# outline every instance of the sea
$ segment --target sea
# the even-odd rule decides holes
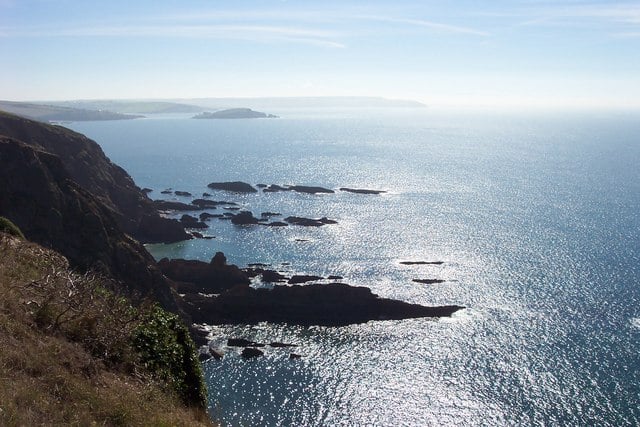
[[[243,267],[259,262],[286,274],[341,275],[341,282],[368,287],[377,295],[425,305],[457,304],[467,307],[450,318],[377,321],[342,327],[308,327],[273,324],[210,326],[211,346],[225,353],[223,360],[203,362],[211,417],[224,426],[521,426],[640,425],[640,112],[610,111],[480,111],[430,108],[358,109],[326,108],[270,111],[279,119],[194,120],[188,115],[158,115],[139,120],[66,123],[69,127],[97,141],[111,160],[125,168],[139,186],[152,189],[150,197],[189,202],[192,198],[160,193],[167,189],[191,192],[196,198],[209,191],[213,200],[233,201],[256,215],[269,212],[313,218],[328,217],[338,223],[317,227],[236,226],[214,218],[202,233],[213,238],[146,246],[155,258],[183,258],[209,261],[218,250],[224,252],[229,262]],[[208,182],[243,181],[251,184],[310,185],[334,189],[334,194],[262,193],[244,195],[208,190]],[[238,349],[225,346],[230,336],[268,343],[274,341],[297,344],[295,348],[266,348],[264,357],[242,360]],[[341,187],[386,191],[379,195],[346,193]],[[441,279],[443,283],[421,284],[413,279]],[[405,265],[404,261],[443,262],[439,264]],[[290,361],[291,351],[303,356]]]

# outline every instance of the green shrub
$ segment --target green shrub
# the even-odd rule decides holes
[[[25,237],[21,231],[13,222],[8,219],[4,217],[0,216],[0,232],[2,232],[24,239]]]
[[[147,369],[161,379],[171,384],[184,403],[191,406],[206,407],[206,399],[207,395],[200,363],[196,356],[196,349],[187,329],[179,318],[156,305],[148,313],[134,332],[133,341],[134,347]]]

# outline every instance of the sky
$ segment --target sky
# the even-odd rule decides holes
[[[429,105],[474,105],[499,106],[640,108],[640,1],[523,0],[467,1],[350,1],[273,1],[117,0],[103,1],[37,0],[0,0],[0,100],[31,100],[308,96],[372,96],[416,100]]]

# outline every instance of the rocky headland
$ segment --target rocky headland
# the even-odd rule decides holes
[[[247,108],[232,108],[230,109],[221,110],[213,112],[204,112],[196,115],[191,118],[195,119],[244,119],[267,118],[278,118],[278,116],[257,111]]]

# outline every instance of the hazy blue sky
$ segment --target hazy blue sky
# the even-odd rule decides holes
[[[610,1],[347,1],[141,1],[0,0],[0,99],[20,100],[258,96],[362,95],[414,99],[430,104],[488,104],[640,106],[640,2]]]

